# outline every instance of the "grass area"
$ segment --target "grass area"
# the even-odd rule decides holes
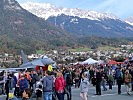
[[[74,52],[85,52],[91,50],[90,48],[82,47],[81,48],[69,49],[69,51]]]
[[[44,54],[46,52],[43,50],[37,50],[36,53],[39,54]]]
[[[108,51],[109,50],[120,50],[121,48],[120,47],[114,48],[116,47],[106,46],[102,46],[104,47],[99,47],[98,50]]]

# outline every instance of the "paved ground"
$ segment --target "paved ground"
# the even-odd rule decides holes
[[[130,96],[126,94],[126,90],[125,86],[122,86],[122,94],[120,95],[118,95],[117,90],[117,86],[115,86],[114,85],[113,90],[109,91],[111,90],[103,91],[102,90],[102,95],[101,96],[95,95],[94,96],[95,92],[95,87],[90,87],[88,94],[88,100],[124,100],[128,99],[129,100],[133,100],[133,93],[131,93],[131,96]],[[73,89],[73,96],[72,100],[81,100],[81,99],[79,95],[79,89]]]
[[[133,100],[133,93],[131,93],[131,96],[127,95],[126,93],[126,89],[124,85],[122,87],[122,94],[120,95],[117,94],[117,86],[113,86],[113,90],[109,91],[111,90],[103,91],[102,90],[102,95],[100,96],[94,95],[95,93],[95,87],[91,86],[90,86],[88,94],[88,100],[127,100],[125,99],[129,100]],[[80,96],[79,95],[79,89],[77,88],[72,88],[72,100],[81,100]],[[0,98],[0,100],[5,100],[5,96],[3,95],[1,95]],[[21,100],[20,97],[19,100]],[[35,100],[35,99],[36,98],[32,99]],[[66,94],[65,97],[66,99]]]

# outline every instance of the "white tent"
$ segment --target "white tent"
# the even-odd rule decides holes
[[[88,59],[82,62],[82,64],[95,64],[100,62],[91,58]]]

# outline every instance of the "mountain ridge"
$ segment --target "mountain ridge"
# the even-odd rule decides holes
[[[128,23],[115,16],[111,14],[105,13],[100,13],[93,11],[85,10],[77,9],[79,8],[74,9],[57,7],[50,4],[44,3],[43,4],[37,3],[29,2],[27,3],[21,4],[23,8],[27,9],[29,11],[39,17],[43,18],[50,23],[65,30],[70,33],[75,35],[78,36],[86,35],[86,36],[90,35],[94,35],[104,37],[133,37],[133,26],[132,26]]]
[[[42,18],[45,18],[46,21],[48,18],[48,17],[53,16],[57,16],[62,14],[72,16],[77,16],[81,18],[87,18],[93,20],[99,20],[100,17],[100,19],[103,18],[108,18],[115,19],[119,19],[119,18],[112,14],[108,13],[99,13],[95,11],[87,10],[85,10],[77,8],[69,8],[57,7],[49,3],[41,3],[31,2],[28,2],[21,4],[21,6],[29,11],[34,14]]]

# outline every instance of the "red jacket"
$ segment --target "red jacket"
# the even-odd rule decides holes
[[[66,85],[66,83],[63,77],[58,77],[60,78],[56,78],[55,83],[55,90],[58,91],[64,91],[64,89]]]

